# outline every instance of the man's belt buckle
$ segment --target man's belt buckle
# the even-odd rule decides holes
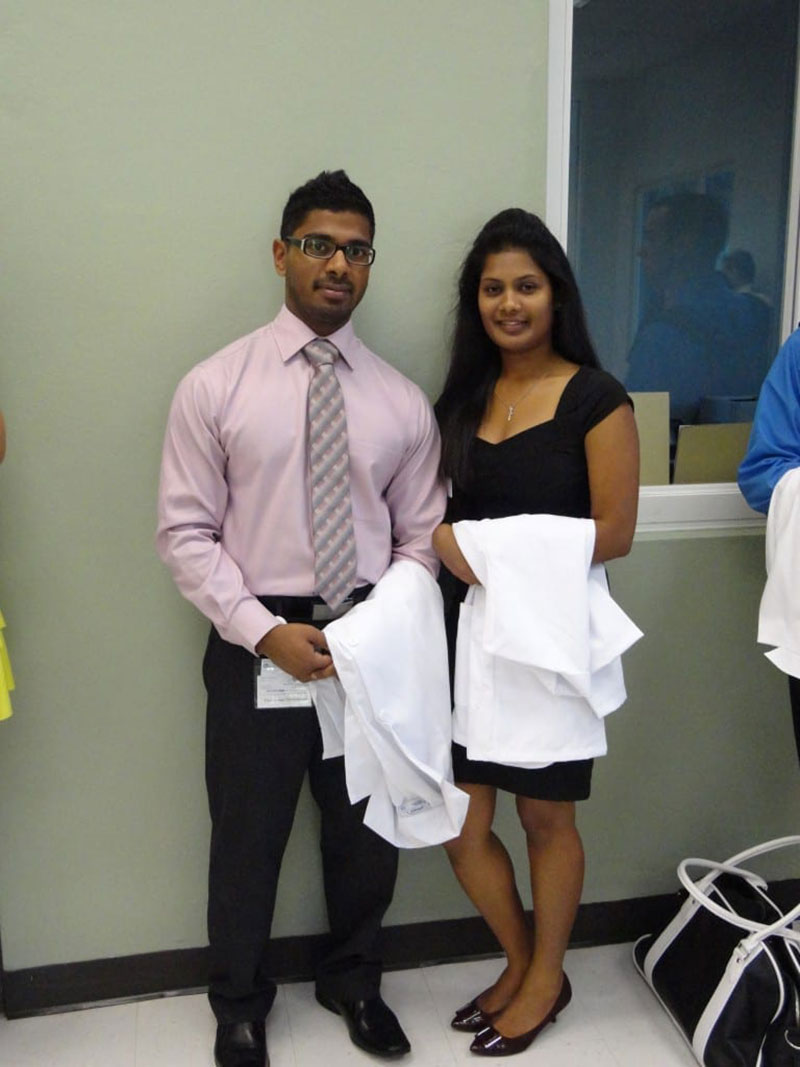
[[[312,621],[319,622],[328,622],[341,617],[347,613],[354,605],[354,600],[351,598],[347,598],[334,608],[324,603],[318,604],[314,604],[312,608]]]

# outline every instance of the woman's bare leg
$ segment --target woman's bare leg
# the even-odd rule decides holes
[[[580,899],[583,882],[584,858],[582,843],[575,824],[575,805],[571,802],[542,801],[517,796],[517,808],[527,839],[534,910],[534,952],[524,978],[512,1001],[494,1022],[495,1029],[507,1037],[515,1037],[532,1029],[546,1017],[558,996],[563,982],[563,962]]]
[[[484,1011],[493,1012],[502,1009],[517,991],[527,972],[531,958],[531,933],[516,886],[513,867],[507,851],[492,830],[497,791],[491,786],[468,784],[458,785],[471,796],[468,813],[460,836],[444,845],[457,879],[497,938],[506,956],[506,968],[491,988],[480,996],[480,1006]]]

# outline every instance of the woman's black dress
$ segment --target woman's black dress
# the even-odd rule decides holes
[[[631,402],[622,385],[607,372],[582,365],[566,385],[552,420],[527,429],[495,445],[476,437],[471,456],[472,476],[468,489],[455,488],[444,521],[475,520],[523,514],[549,514],[581,518],[591,518],[590,493],[584,443],[586,434],[620,405]],[[542,769],[527,769],[468,759],[464,746],[453,743],[453,761],[455,782],[492,785],[519,795],[548,800],[577,800],[589,797],[593,761],[589,759],[556,763]],[[443,568],[441,577],[452,679],[459,608],[468,588]]]

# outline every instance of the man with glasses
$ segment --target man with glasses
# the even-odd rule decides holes
[[[363,599],[394,559],[413,559],[436,573],[430,535],[444,512],[444,493],[438,477],[439,440],[430,405],[417,387],[367,349],[354,332],[349,318],[365,293],[373,260],[374,213],[368,199],[343,171],[322,173],[290,194],[273,248],[275,268],[284,281],[285,303],[274,320],[198,365],[180,383],[171,408],[163,453],[157,545],[179,588],[213,623],[202,670],[208,694],[206,774],[212,823],[208,916],[211,963],[209,998],[218,1022],[215,1056],[218,1067],[262,1067],[267,1060],[264,1020],[275,996],[269,953],[270,929],[281,862],[305,772],[321,815],[321,854],[331,939],[316,974],[316,997],[323,1006],[344,1017],[355,1045],[378,1056],[401,1056],[410,1046],[395,1016],[380,997],[379,931],[396,879],[397,851],[362,824],[364,804],[349,804],[342,757],[322,761],[322,741],[306,683],[334,674],[323,625]]]

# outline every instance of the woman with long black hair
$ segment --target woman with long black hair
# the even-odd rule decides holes
[[[622,386],[600,367],[586,328],[579,292],[563,249],[539,218],[519,208],[497,214],[481,229],[462,267],[449,373],[436,407],[443,440],[443,473],[453,484],[446,521],[435,531],[434,544],[444,565],[442,581],[451,651],[454,656],[459,613],[468,588],[479,582],[452,529],[458,521],[546,515],[593,521],[591,564],[628,554],[634,533],[638,494],[638,439],[630,401]],[[575,802],[589,796],[593,757],[605,751],[605,738],[589,705],[568,697],[574,728],[555,759],[550,751],[535,752],[539,696],[532,694],[522,712],[530,737],[519,736],[519,753],[509,751],[507,760],[482,760],[469,751],[470,724],[455,713],[453,757],[455,781],[470,794],[469,812],[461,835],[445,846],[458,879],[499,940],[507,962],[496,982],[454,1015],[453,1028],[475,1033],[471,1051],[481,1055],[506,1055],[522,1051],[571,999],[563,962],[582,889],[584,856],[575,821]],[[535,934],[526,922],[510,858],[492,829],[497,789],[512,792],[527,844],[535,921]],[[580,722],[585,720],[591,739],[582,741]]]

